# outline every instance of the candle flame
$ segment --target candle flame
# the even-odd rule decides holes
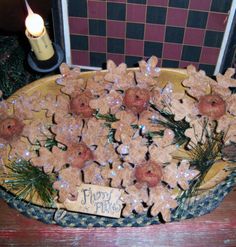
[[[25,0],[26,8],[27,6],[28,15],[30,15],[34,14],[34,13],[30,7],[27,1],[28,0]]]
[[[44,22],[41,16],[33,12],[28,3],[27,0],[25,0],[26,8],[27,6],[28,15],[25,21],[25,23],[27,30],[31,35],[35,37],[39,37],[42,33],[44,29]]]

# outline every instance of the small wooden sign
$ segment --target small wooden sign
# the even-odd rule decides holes
[[[71,211],[97,215],[111,217],[116,218],[120,218],[121,211],[122,207],[122,202],[121,198],[122,190],[120,189],[102,186],[93,185],[87,184],[82,184],[79,188],[78,193],[79,191],[78,197],[76,201],[71,201],[67,199],[64,203],[63,203],[66,209]]]

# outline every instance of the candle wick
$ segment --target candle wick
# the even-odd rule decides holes
[[[28,15],[30,15],[34,14],[34,13],[30,7],[27,1],[28,0],[25,0],[26,8],[27,6]]]

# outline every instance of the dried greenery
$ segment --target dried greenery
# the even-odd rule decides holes
[[[52,185],[56,178],[52,175],[49,175],[43,172],[43,170],[33,166],[27,161],[23,159],[19,159],[6,166],[9,170],[8,174],[4,175],[4,182],[10,190],[14,190],[16,193],[16,197],[21,200],[27,200],[31,201],[35,197],[39,197],[42,202],[43,202],[44,206],[51,206],[53,203],[53,199],[55,195],[55,191]]]
[[[55,136],[51,138],[47,138],[44,145],[43,146],[47,148],[50,151],[52,151],[53,146],[57,146],[59,148],[64,151],[66,150],[66,146],[65,145],[58,142],[55,138]],[[39,141],[35,141],[37,142],[33,145],[34,147],[34,152],[35,150],[37,154],[39,150],[42,146]]]
[[[111,122],[115,122],[119,120],[115,117],[115,115],[113,114],[101,114],[97,111],[94,115],[97,119],[106,120],[104,121]]]
[[[216,133],[215,129],[217,125],[214,125],[211,129],[210,133],[207,132],[207,128],[203,128],[203,132],[202,137],[205,136],[207,137],[203,143],[201,139],[197,144],[192,144],[192,149],[188,151],[189,155],[189,159],[191,166],[200,171],[199,175],[195,179],[191,181],[190,186],[188,190],[182,192],[177,198],[179,205],[176,211],[177,214],[180,214],[186,210],[186,208],[190,202],[191,198],[197,195],[198,191],[198,188],[204,180],[206,175],[216,160],[220,159],[221,152],[223,145],[223,133]]]
[[[6,98],[13,94],[17,90],[27,84],[41,77],[42,76],[38,73],[31,71],[29,67],[26,62],[27,56],[26,51],[25,53],[24,48],[19,41],[21,37],[12,35],[10,36],[0,35],[0,89],[3,93],[4,98]]]
[[[188,122],[184,121],[186,120],[176,121],[174,119],[174,115],[169,113],[165,111],[159,110],[154,104],[150,104],[151,108],[152,108],[156,111],[161,114],[161,116],[166,120],[157,120],[159,119],[152,120],[152,123],[161,125],[162,126],[170,129],[174,132],[175,136],[175,143],[181,145],[189,141],[189,138],[185,136],[184,131],[190,127]],[[97,111],[94,115],[97,119],[101,119],[106,121],[105,125],[110,128],[111,124],[110,123],[120,120],[116,118],[114,114],[101,114]],[[146,138],[151,140],[153,137],[158,136],[163,136],[163,131],[150,131],[144,134]],[[115,130],[111,129],[108,136],[109,141],[111,144],[113,139],[114,141],[114,136]],[[136,125],[132,125],[132,128],[137,129],[141,128],[140,126]]]
[[[153,109],[159,113],[165,120],[161,120],[157,119],[153,120],[153,123],[158,124],[162,126],[170,129],[174,132],[175,136],[175,143],[181,145],[189,141],[189,138],[184,135],[185,131],[190,127],[189,123],[184,120],[184,119],[180,121],[175,121],[174,119],[174,115],[166,111],[158,109],[154,104],[150,104],[152,109]]]

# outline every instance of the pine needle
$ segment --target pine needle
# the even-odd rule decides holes
[[[55,138],[55,136],[51,137],[53,138],[47,138],[44,145],[43,146],[44,147],[48,149],[50,151],[52,151],[52,149],[55,145],[56,146],[62,150],[64,151],[66,150],[66,146],[63,144],[58,142]],[[38,152],[39,150],[42,146],[40,143],[38,140],[34,143],[36,144],[33,144],[34,148],[34,151]]]
[[[162,136],[160,137],[164,136],[164,131],[162,130],[158,131],[149,131],[143,135],[148,139],[153,139],[151,138],[158,136]]]
[[[185,211],[188,206],[190,199],[197,195],[198,188],[204,180],[206,175],[211,168],[215,161],[219,159],[220,153],[223,146],[223,133],[215,133],[215,127],[211,129],[211,133],[206,133],[206,128],[203,128],[203,135],[208,135],[204,143],[200,143],[193,145],[193,148],[189,152],[189,159],[191,166],[200,171],[200,174],[192,181],[190,183],[189,189],[183,192],[177,199],[179,205],[176,211],[177,214],[180,214]]]
[[[168,112],[158,109],[154,104],[150,104],[152,108],[160,114],[166,120],[161,120],[157,119],[153,120],[153,123],[158,124],[166,128],[170,129],[174,132],[175,136],[175,143],[181,145],[189,141],[189,138],[184,135],[185,131],[190,127],[189,123],[184,120],[179,121],[175,121],[174,119],[174,115]]]
[[[108,142],[111,143],[115,143],[116,142],[115,138],[115,134],[116,130],[111,128],[110,129],[110,130],[107,137],[108,138]]]
[[[108,122],[115,122],[119,120],[115,117],[115,115],[113,114],[101,114],[98,112],[97,112],[93,115],[98,119],[106,120]]]
[[[53,188],[53,182],[55,181],[55,177],[52,176],[45,173],[40,169],[31,165],[28,161],[22,159],[18,159],[10,164],[7,168],[9,169],[9,173],[4,176],[4,182],[8,187],[10,189],[16,191],[16,197],[21,200],[28,200],[32,201],[33,197],[36,195],[39,197],[45,206],[50,206],[53,204],[53,200],[55,192]]]

